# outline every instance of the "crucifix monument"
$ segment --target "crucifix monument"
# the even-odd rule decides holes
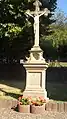
[[[47,15],[51,12],[46,8],[42,11],[40,10],[41,2],[38,0],[36,0],[33,5],[35,5],[35,11],[33,11],[27,10],[25,14],[26,14],[33,18],[34,20],[34,37],[35,35],[34,40],[34,44],[33,48],[31,48],[30,52],[30,56],[31,57],[27,58],[27,61],[23,63],[22,61],[21,59],[20,62],[21,64],[22,62],[24,67],[25,67],[26,71],[26,87],[23,93],[24,96],[31,96],[35,97],[38,96],[42,96],[46,98],[47,98],[47,93],[45,88],[46,74],[46,70],[48,66],[48,65],[43,57],[43,52],[39,45],[39,19],[42,15],[49,16]]]

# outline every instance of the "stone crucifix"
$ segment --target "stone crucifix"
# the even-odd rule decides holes
[[[35,6],[35,11],[32,11],[28,10],[27,9],[26,14],[30,16],[34,19],[34,35],[35,37],[34,46],[39,46],[39,17],[43,15],[48,16],[48,14],[51,12],[46,8],[42,11],[40,11],[41,2],[38,0],[37,0],[33,3]]]

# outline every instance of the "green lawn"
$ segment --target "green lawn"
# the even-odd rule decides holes
[[[22,94],[25,84],[25,82],[17,80],[16,81],[12,80],[8,80],[10,81],[6,80],[4,81],[0,80],[0,98],[3,99],[17,99],[19,96],[20,95]]]
[[[67,67],[67,62],[60,62],[60,65],[64,67]]]
[[[5,80],[0,79],[0,98],[13,99],[17,99],[20,94],[22,94],[23,91],[25,86],[25,82],[23,80],[23,76],[21,81],[18,77],[18,79],[9,80],[11,79]],[[62,83],[57,83],[57,80],[56,82],[52,81],[54,82],[49,81],[51,82],[46,82],[47,84],[46,88],[47,86],[48,97],[51,99],[61,101],[67,101],[67,84],[65,83],[64,85],[63,83],[61,84]],[[52,66],[63,67],[67,67],[67,62],[49,62],[51,63],[55,63],[51,65],[54,65]],[[60,82],[61,82],[61,79],[62,77],[55,76],[58,78],[60,78]],[[51,77],[53,76],[49,77],[49,78],[53,78]],[[66,82],[66,78],[65,76],[65,80]],[[53,74],[54,73],[50,74],[53,75]],[[65,71],[66,73],[66,70]]]
[[[49,66],[52,67],[67,67],[67,62],[61,62],[55,61],[53,62],[49,62]]]
[[[47,83],[47,87],[48,97],[51,99],[59,101],[67,101],[67,84],[55,83],[57,82],[53,83]]]
[[[22,94],[22,91],[25,84],[24,82],[17,80],[18,81],[13,82],[15,81],[10,81],[11,83],[10,82],[11,85],[3,84],[5,83],[1,84],[0,85],[0,89],[1,87],[0,94],[0,98],[3,99],[1,98],[10,99],[17,99],[20,94]],[[62,84],[58,83],[54,82],[56,83],[49,82],[51,83],[47,82],[47,87],[48,97],[53,100],[62,101],[67,101],[67,84]],[[13,84],[14,87],[12,87],[12,84]]]

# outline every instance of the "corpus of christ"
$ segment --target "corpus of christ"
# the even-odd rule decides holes
[[[46,7],[44,10],[40,10],[40,8],[42,5],[40,1],[38,0],[37,0],[32,4],[35,6],[35,10],[33,11],[27,10],[25,13],[26,15],[32,17],[34,20],[34,25],[33,23],[34,29],[33,27],[34,33],[34,46],[31,48],[30,53],[30,57],[26,59],[28,60],[24,62],[21,60],[20,63],[23,63],[23,65],[25,67],[26,71],[26,85],[25,89],[23,93],[24,96],[33,96],[31,97],[44,96],[42,97],[47,98],[47,92],[45,87],[46,81],[46,70],[48,66],[48,64],[43,57],[43,52],[39,45],[39,19],[43,14],[46,18],[50,12]]]

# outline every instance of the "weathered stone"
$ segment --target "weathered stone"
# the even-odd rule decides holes
[[[57,111],[60,112],[64,112],[64,103],[62,102],[58,103],[57,104]]]
[[[34,19],[34,39],[35,37],[34,41],[34,45],[32,49],[31,47],[30,53],[30,57],[26,59],[28,60],[24,63],[21,61],[19,62],[23,63],[26,70],[26,87],[23,93],[24,96],[31,96],[35,97],[38,96],[42,96],[46,98],[47,98],[47,93],[45,87],[46,74],[46,70],[48,66],[48,65],[43,57],[43,52],[39,46],[39,17],[43,15],[47,16],[50,12],[49,11],[46,7],[43,11],[40,11],[39,4],[40,6],[40,4],[39,0],[36,0],[34,4],[35,4],[35,11],[32,11],[32,12],[29,10],[26,11],[26,14],[30,16]]]
[[[64,102],[64,112],[67,112],[67,102]]]

